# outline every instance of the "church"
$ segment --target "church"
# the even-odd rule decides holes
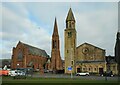
[[[65,66],[65,73],[67,74],[81,72],[97,73],[96,74],[102,73],[108,70],[107,69],[106,55],[105,53],[106,53],[105,49],[100,48],[91,44],[87,43],[86,42],[82,44],[77,47],[76,44],[77,44],[76,39],[77,39],[76,36],[77,34],[75,26],[75,18],[71,8],[70,7],[66,20],[66,29],[64,31],[64,50]],[[113,66],[114,64],[115,69],[117,69],[117,65],[112,63],[109,65]],[[114,74],[117,74],[117,70],[113,70]],[[71,70],[68,69],[71,68]]]
[[[106,56],[106,50],[101,48],[86,42],[78,46],[76,46],[77,44],[77,40],[76,35],[77,37],[76,26],[76,21],[73,13],[71,8],[70,8],[67,15],[66,22],[66,27],[64,30],[64,63],[62,59],[61,60],[60,50],[60,46],[59,33],[57,24],[57,20],[55,17],[53,32],[51,42],[52,42],[51,47],[51,57],[47,54],[45,50],[29,45],[24,43],[20,41],[18,43],[15,48],[14,46],[13,49],[12,54],[11,67],[12,69],[21,68],[34,68],[32,69],[42,71],[45,69],[51,71],[55,73],[62,70],[63,71],[64,69],[64,73],[67,74],[81,72],[85,72],[94,73],[99,74],[97,73],[102,73],[108,70],[111,70],[115,73],[113,74],[117,74],[117,64],[114,60],[112,56],[111,60],[110,57]],[[106,58],[109,60],[113,61],[115,62],[108,62],[107,63]],[[117,50],[118,48],[116,48],[116,57],[118,54]],[[118,45],[117,43],[116,45]]]
[[[23,68],[32,68],[35,70],[33,71],[38,71],[43,72],[44,70],[48,70],[53,72],[55,73],[61,71],[63,71],[63,66],[61,57],[60,52],[60,45],[58,29],[56,17],[55,19],[54,28],[52,38],[52,42],[51,59],[50,57],[46,52],[45,50],[29,45],[24,43],[20,41],[18,43],[16,47],[13,47],[12,56],[11,67],[12,69]]]

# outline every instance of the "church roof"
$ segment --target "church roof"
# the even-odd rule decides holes
[[[55,17],[54,27],[53,36],[57,36],[56,35],[58,36],[58,32],[57,21]]]
[[[85,44],[88,45],[92,46],[93,47],[97,48],[101,50],[105,50],[103,49],[98,47],[91,44],[85,42],[85,43],[82,44],[77,47],[78,48]]]
[[[75,21],[75,19],[71,8],[70,8],[67,16],[66,21],[73,21],[71,20]]]
[[[48,56],[45,50],[40,49],[29,45],[24,43],[22,43],[24,46],[28,48],[28,53],[34,55],[45,57],[49,57]],[[21,42],[20,41],[20,43],[21,43]]]

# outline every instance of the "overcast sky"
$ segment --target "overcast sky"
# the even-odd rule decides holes
[[[2,44],[0,44],[0,48],[2,48],[0,51],[2,54],[1,56],[0,54],[0,58],[11,58],[12,52],[12,48],[16,46],[19,41],[45,50],[51,57],[51,42],[54,25],[55,16],[57,18],[58,30],[59,31],[61,56],[63,60],[64,58],[64,36],[65,22],[70,6],[72,9],[73,13],[76,20],[77,40],[77,46],[78,46],[86,42],[106,50],[106,55],[114,55],[114,49],[116,38],[116,33],[118,30],[118,3],[116,2],[5,2],[3,3],[2,4],[2,24],[0,24],[1,27],[2,25],[2,30],[0,30],[0,36],[2,39]]]

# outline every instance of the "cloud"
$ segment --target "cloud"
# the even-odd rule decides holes
[[[3,19],[2,17],[3,25],[2,35],[3,41],[3,49],[2,49],[5,53],[6,51],[6,54],[2,52],[2,57],[5,58],[5,57],[10,58],[12,53],[12,47],[16,46],[16,45],[19,40],[23,42],[24,43],[26,43],[42,49],[48,48],[46,50],[48,54],[50,49],[49,45],[50,41],[50,37],[49,34],[45,28],[37,26],[37,24],[36,23],[31,21],[26,17],[26,18],[17,14],[10,9],[6,7],[3,6],[2,8],[3,10]],[[44,47],[47,46],[49,47]],[[8,15],[9,13],[9,17]],[[45,44],[47,45],[44,45]]]
[[[64,58],[64,38],[65,20],[71,3],[72,10],[76,19],[77,40],[77,46],[85,42],[87,42],[104,49],[106,49],[107,53],[107,55],[113,55],[114,46],[115,40],[115,36],[117,29],[117,12],[117,3],[91,3],[85,2],[87,3],[74,3],[68,2],[70,3],[63,2],[59,3],[55,2],[56,3],[40,2],[41,3],[36,2],[30,3],[31,2],[23,3],[25,2],[21,3],[16,2],[10,3],[6,2],[8,3],[3,3],[2,8],[2,33],[2,40],[3,44],[2,49],[2,55],[0,58],[3,56],[5,58],[10,58],[12,54],[12,47],[16,46],[19,40],[23,42],[24,43],[40,48],[46,50],[49,55],[51,56],[51,39],[53,31],[54,25],[54,20],[56,16],[57,18],[58,28],[59,32],[61,51],[61,55],[63,60]]]
[[[77,24],[77,32],[78,42],[77,44],[79,45],[85,42],[88,42],[94,44],[92,45],[97,45],[97,46],[102,48],[105,49],[106,49],[107,55],[114,55],[114,49],[113,49],[115,42],[115,35],[117,31],[118,28],[116,27],[118,26],[117,21],[118,17],[117,8],[116,10],[102,9],[103,10],[98,10],[93,12],[85,13],[75,13],[78,20],[78,21],[76,22],[80,24]]]

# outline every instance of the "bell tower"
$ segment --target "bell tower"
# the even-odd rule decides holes
[[[62,62],[60,54],[60,45],[59,41],[60,43],[59,38],[58,29],[57,24],[56,17],[55,19],[54,28],[52,38],[52,45],[51,58],[51,68],[53,72],[55,72],[59,70],[62,70]]]
[[[70,7],[66,20],[66,29],[64,31],[64,46],[65,44],[64,48],[65,46],[64,50],[65,62],[65,73],[71,73],[71,71],[70,71],[67,69],[71,67],[72,69],[72,74],[73,73],[75,73],[75,67],[76,53],[76,34],[75,23],[75,19],[71,8]]]

